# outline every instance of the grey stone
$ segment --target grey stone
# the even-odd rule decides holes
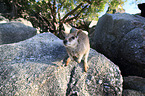
[[[121,96],[122,92],[122,83],[123,81],[119,67],[114,64],[108,59],[103,55],[99,53],[92,49],[90,51],[88,62],[89,67],[88,72],[84,72],[83,65],[83,60],[79,65],[75,61],[71,61],[67,67],[64,66],[66,61],[67,53],[63,45],[63,41],[58,38],[51,33],[42,33],[44,34],[39,34],[31,38],[21,42],[17,43],[0,45],[0,95],[2,96],[6,95],[31,96],[72,96],[102,96],[106,95],[111,96]]]
[[[6,23],[10,21],[4,17],[0,15],[0,23]]]
[[[10,22],[8,23],[0,23],[0,44],[6,44],[13,43],[25,40],[29,38],[34,36],[35,34],[36,36],[37,30],[35,28],[27,26],[21,23],[17,22]]]
[[[142,94],[143,92],[145,96],[145,78],[140,77],[136,76],[127,76],[129,77],[124,77],[124,80],[123,85],[124,89],[131,89],[142,92]]]
[[[121,70],[123,75],[125,76],[132,75],[136,75],[140,76],[145,77],[145,35],[145,18],[136,15],[132,15],[124,13],[125,14],[106,14],[100,18],[95,29],[95,31],[90,37],[91,47],[95,49],[99,52],[103,54],[120,67]]]
[[[139,91],[127,89],[123,90],[123,96],[145,96],[145,94],[144,94]]]
[[[21,18],[18,18],[11,21],[12,22],[20,22],[27,26],[33,27],[32,23],[29,21],[25,19]]]

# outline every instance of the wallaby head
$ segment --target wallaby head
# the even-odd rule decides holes
[[[65,40],[64,38],[63,42],[66,47],[72,47],[72,48],[76,47],[76,46],[78,43],[78,30],[75,31],[75,32],[67,34],[65,37]]]

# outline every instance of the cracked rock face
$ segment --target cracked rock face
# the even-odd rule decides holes
[[[95,31],[90,38],[91,43],[90,43],[92,48],[96,49],[98,52],[102,53],[110,59],[116,64],[120,66],[121,71],[124,76],[133,75],[137,75],[143,77],[145,77],[145,35],[145,18],[142,17],[137,15],[132,15],[128,14],[124,13],[126,14],[106,14],[100,18],[97,25],[96,26]]]
[[[44,34],[39,34],[27,40],[17,43],[0,45],[0,95],[2,96],[6,95],[27,96],[83,96],[103,96],[107,95],[112,96],[121,96],[122,92],[122,84],[123,80],[119,68],[109,60],[103,55],[99,53],[92,49],[90,51],[88,62],[89,67],[88,72],[85,73],[83,67],[83,61],[79,64],[78,65],[75,61],[71,61],[69,65],[66,68],[64,62],[67,56],[67,54],[64,46],[62,40],[61,40],[52,34],[50,33],[42,33]]]

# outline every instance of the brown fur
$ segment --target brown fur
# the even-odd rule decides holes
[[[82,30],[78,30],[74,32],[67,35],[64,41],[65,41],[66,44],[64,44],[66,48],[67,52],[69,56],[68,60],[67,58],[66,67],[72,59],[73,61],[75,56],[77,58],[77,62],[80,63],[84,55],[84,71],[87,72],[88,65],[87,62],[88,57],[90,48],[89,40],[88,36],[84,33],[83,34]],[[72,41],[70,39],[73,35],[75,38],[75,39],[76,40]],[[67,45],[67,43],[70,43],[75,41],[76,42],[71,45]]]

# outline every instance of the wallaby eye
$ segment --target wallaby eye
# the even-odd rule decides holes
[[[70,38],[75,39],[75,37],[73,36]]]
[[[70,38],[69,39],[70,42],[76,38],[73,36]]]

